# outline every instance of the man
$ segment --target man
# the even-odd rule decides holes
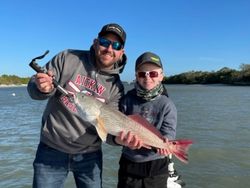
[[[126,56],[124,52],[124,47],[126,39],[126,34],[122,27],[115,23],[104,25],[89,50],[66,50],[60,53],[50,60],[44,67],[48,74],[38,73],[31,78],[28,84],[27,89],[31,98],[39,100],[49,99],[47,105],[43,114],[40,141],[34,162],[34,172],[33,187],[55,188],[62,187],[69,171],[72,171],[75,181],[77,187],[86,188],[97,188],[102,187],[102,182],[101,178],[102,172],[102,160],[101,141],[93,127],[89,123],[84,121],[80,116],[75,105],[67,96],[63,95],[57,90],[53,84],[53,78],[69,92],[74,93],[83,90],[88,90],[90,94],[108,104],[114,108],[118,109],[118,102],[124,93],[124,89],[119,77],[119,75],[123,70],[126,63]],[[110,134],[107,141],[110,144],[117,145],[116,140],[121,144],[133,147],[140,147],[140,143],[132,134],[124,135],[122,132],[119,139],[112,137]]]

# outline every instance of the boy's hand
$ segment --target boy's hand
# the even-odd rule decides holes
[[[165,155],[166,156],[170,154],[169,150],[167,149],[157,148],[157,153],[161,155]],[[168,141],[168,139],[166,138],[164,138],[164,142],[167,143]]]

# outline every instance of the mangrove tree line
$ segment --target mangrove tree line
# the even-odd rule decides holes
[[[172,76],[168,77],[164,77],[164,83],[169,84],[220,84],[241,85],[250,85],[250,64],[243,64],[240,66],[240,70],[231,69],[226,67],[223,68],[217,71],[208,72],[206,71],[191,71]]]

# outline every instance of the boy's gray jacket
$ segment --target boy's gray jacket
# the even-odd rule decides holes
[[[55,89],[52,93],[46,94],[39,91],[35,83],[34,75],[30,80],[27,87],[28,92],[31,98],[39,100],[48,99],[47,105],[43,113],[40,140],[49,146],[70,154],[87,153],[101,149],[101,141],[98,136],[94,127],[80,117],[74,103],[70,102],[70,100]],[[95,57],[93,47],[89,51],[73,50],[66,50],[58,54],[43,67],[47,70],[52,70],[55,78],[62,87],[71,92],[80,91],[86,89],[90,91],[92,95],[102,100],[118,110],[118,103],[124,92],[124,88],[120,79],[119,75],[123,70],[126,63],[126,56],[123,54],[123,61],[117,62],[112,70],[97,70],[95,64]],[[107,138],[109,144],[114,144],[112,135]]]
[[[162,135],[170,140],[174,140],[176,135],[177,119],[177,110],[172,100],[168,97],[164,95],[158,95],[155,99],[150,101],[146,101],[136,95],[136,90],[132,89],[124,96],[120,103],[120,109],[124,114],[128,115],[137,114],[141,116],[147,120],[151,125],[156,127],[160,131]],[[123,147],[123,156],[130,160],[134,162],[144,162],[164,158],[165,156],[157,154],[154,150],[142,148],[133,150],[127,147]]]

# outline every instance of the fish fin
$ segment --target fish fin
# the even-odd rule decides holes
[[[136,114],[132,115],[128,115],[129,118],[135,121],[145,128],[149,130],[155,134],[162,139],[164,139],[163,135],[160,132],[155,126],[151,124],[144,118],[140,115],[139,114]]]
[[[107,131],[106,131],[104,123],[102,119],[101,118],[97,118],[97,124],[96,129],[99,136],[103,142],[106,142],[107,135]]]
[[[171,140],[169,141],[171,153],[177,158],[181,161],[185,163],[188,163],[188,155],[187,153],[189,148],[193,142],[192,140],[184,139],[180,140]]]

